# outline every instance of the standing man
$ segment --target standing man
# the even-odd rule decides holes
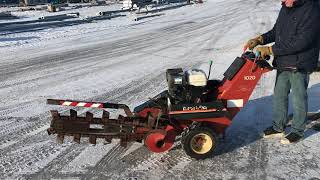
[[[268,55],[274,55],[273,67],[277,67],[277,73],[274,91],[273,108],[273,126],[264,130],[264,137],[283,137],[280,142],[283,144],[295,143],[303,138],[307,117],[308,104],[307,101],[307,91],[309,80],[309,75],[316,69],[319,56],[320,36],[320,10],[318,0],[282,0],[282,7],[275,25],[272,30],[262,35],[248,41],[246,45],[251,50],[259,45],[264,45],[275,42],[273,46],[261,46],[255,49],[260,53],[262,58]],[[287,122],[288,108],[288,96],[292,89],[293,111],[293,119],[291,128],[291,132],[284,137],[284,131]]]

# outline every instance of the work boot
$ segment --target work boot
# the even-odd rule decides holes
[[[303,139],[303,136],[300,136],[299,134],[291,132],[282,139],[281,139],[280,143],[283,144],[287,144],[296,143]]]
[[[264,130],[263,138],[280,138],[284,136],[284,134],[285,133],[281,132],[274,130],[274,129],[272,126],[267,128]]]
[[[312,129],[316,131],[320,131],[320,123],[316,124],[315,123],[312,127]]]

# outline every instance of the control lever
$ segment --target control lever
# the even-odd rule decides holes
[[[211,72],[211,69],[213,62],[211,59],[209,62],[210,64],[208,76],[208,80],[209,80]]]

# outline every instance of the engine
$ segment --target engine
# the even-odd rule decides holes
[[[171,104],[190,103],[200,103],[204,101],[205,101],[206,87],[208,80],[204,71],[197,69],[192,69],[184,72],[181,68],[177,68],[179,69],[168,69],[166,73],[166,77],[168,85],[168,92],[170,99]]]

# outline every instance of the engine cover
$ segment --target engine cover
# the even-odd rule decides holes
[[[208,78],[207,80],[206,73],[202,70],[197,69],[193,69],[186,72],[186,74],[187,80],[189,85],[199,87],[203,87],[207,85]]]
[[[203,96],[206,91],[206,88],[208,80],[204,71],[196,69],[189,70],[184,72],[181,67],[178,69],[168,69],[166,74],[168,86],[168,90],[170,98],[170,102],[173,104],[188,103],[200,103]]]

